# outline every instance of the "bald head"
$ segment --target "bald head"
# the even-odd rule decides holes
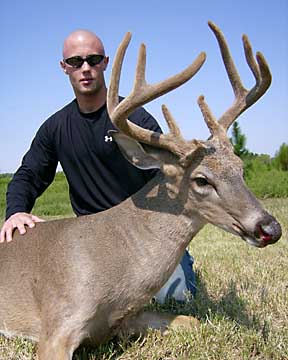
[[[97,35],[90,31],[80,29],[73,32],[65,39],[63,47],[63,59],[73,56],[77,55],[81,55],[81,52],[85,53],[89,50],[90,53],[93,48],[93,52],[101,55],[105,55],[105,52],[103,44],[101,40]]]
[[[68,75],[80,108],[82,112],[87,113],[95,111],[105,104],[107,92],[105,81],[104,74],[109,62],[109,57],[105,55],[105,52],[103,44],[101,40],[97,35],[90,31],[84,30],[77,30],[73,32],[65,39],[63,47],[63,59],[59,62],[65,74]],[[80,58],[80,64],[75,66],[70,63],[72,57],[76,57]],[[95,63],[90,59],[95,55],[104,55],[102,56],[96,58],[101,60]],[[66,61],[70,57],[70,62]]]

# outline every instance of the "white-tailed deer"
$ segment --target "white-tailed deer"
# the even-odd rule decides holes
[[[234,120],[265,93],[271,82],[270,71],[263,57],[259,52],[255,61],[247,36],[243,38],[247,62],[256,80],[256,84],[249,92],[243,87],[222,33],[214,24],[208,23],[218,41],[224,62],[235,96],[234,104],[216,121],[201,95],[198,102],[212,136],[206,141],[185,141],[167,108],[162,108],[171,132],[165,135],[145,130],[126,120],[134,109],[179,86],[192,77],[200,68],[205,60],[205,54],[200,54],[193,64],[181,73],[155,85],[145,84],[145,46],[141,45],[133,92],[119,104],[118,89],[122,62],[131,34],[126,35],[117,52],[113,67],[107,102],[110,117],[120,131],[111,133],[126,158],[141,169],[160,168],[160,173],[141,190],[116,207],[95,215],[38,223],[35,229],[27,229],[26,235],[15,234],[15,241],[0,245],[0,330],[7,335],[22,335],[38,341],[38,359],[43,360],[71,360],[75,349],[86,340],[98,344],[123,331],[142,331],[148,326],[156,327],[189,322],[191,318],[140,312],[143,307],[164,284],[178,264],[185,249],[191,240],[206,223],[211,223],[239,236],[254,246],[261,247],[274,243],[281,237],[281,228],[278,222],[263,209],[261,205],[244,185],[241,160],[234,155],[232,146],[226,134],[227,130]]]

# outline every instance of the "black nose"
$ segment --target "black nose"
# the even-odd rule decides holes
[[[256,228],[254,235],[258,238],[262,240],[266,245],[275,243],[276,242],[280,239],[282,235],[282,231],[281,226],[277,220],[272,216],[267,214],[263,220],[257,223]]]

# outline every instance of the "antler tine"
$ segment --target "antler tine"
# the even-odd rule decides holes
[[[209,129],[212,136],[216,135],[220,135],[222,127],[221,127],[216,119],[213,115],[207,103],[206,103],[203,95],[200,95],[198,99],[198,104],[199,106],[205,121]]]
[[[263,54],[261,52],[257,52],[256,55],[257,63],[254,58],[252,48],[247,36],[243,35],[243,42],[245,53],[246,59],[249,66],[254,75],[256,82],[255,86],[251,89],[246,98],[247,106],[246,108],[250,107],[254,103],[266,92],[270,85],[272,81],[272,76],[268,65]]]
[[[254,58],[252,48],[247,36],[243,35],[243,43],[246,60],[256,80],[256,83],[254,87],[248,91],[243,85],[232,58],[224,36],[220,29],[213,23],[209,21],[208,24],[211,29],[214,33],[218,42],[225,67],[231,84],[235,95],[235,100],[232,106],[220,117],[219,122],[226,131],[239,115],[256,102],[266,91],[270,86],[272,77],[267,63],[263,55],[258,52],[256,56],[257,63]]]
[[[253,50],[248,38],[245,34],[242,36],[242,40],[245,54],[246,60],[256,80],[259,79],[260,75],[258,66],[253,54]]]
[[[224,36],[222,32],[213,22],[209,21],[208,24],[211,29],[214,33],[218,42],[222,56],[225,67],[231,84],[234,92],[235,96],[239,96],[241,93],[245,92],[245,89],[242,83],[231,55],[227,44]]]
[[[171,113],[167,107],[167,106],[163,104],[162,107],[162,112],[169,128],[170,132],[170,134],[174,136],[176,138],[182,138],[182,136],[179,128]]]
[[[118,97],[119,89],[120,75],[122,67],[123,61],[126,51],[131,39],[132,35],[130,32],[127,32],[124,37],[117,50],[113,64],[112,69],[110,82],[108,90],[107,99],[107,104],[108,114],[112,114],[114,110],[117,106],[119,103],[119,95]]]
[[[126,49],[129,43],[125,37],[119,47],[113,64],[112,73],[107,98],[107,106],[110,117],[115,126],[127,135],[141,142],[152,145],[165,148],[175,153],[182,154],[174,138],[170,134],[164,135],[145,129],[131,122],[126,118],[137,108],[170,91],[178,87],[186,82],[196,74],[203,64],[206,58],[205,53],[201,53],[192,64],[181,72],[165,80],[155,84],[147,84],[145,78],[146,50],[144,43],[140,46],[134,86],[131,94],[115,106],[118,95],[119,82],[121,67]]]

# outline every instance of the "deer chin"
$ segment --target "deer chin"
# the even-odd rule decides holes
[[[266,247],[270,243],[271,239],[272,238],[268,235],[262,230],[260,226],[257,226],[257,229],[254,234],[249,233],[243,229],[244,228],[239,225],[234,223],[233,226],[235,233],[239,236],[247,243],[252,246],[260,248]]]
[[[269,244],[267,243],[266,243],[260,239],[247,235],[244,235],[240,237],[249,244],[249,245],[260,248],[266,247]]]

